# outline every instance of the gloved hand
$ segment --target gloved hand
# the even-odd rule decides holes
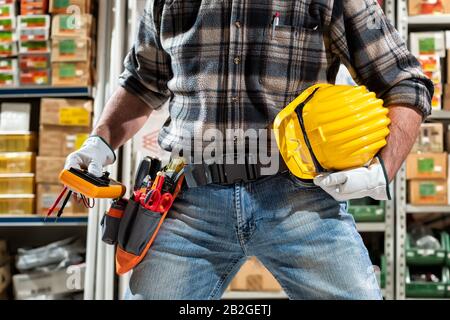
[[[389,200],[391,199],[388,180],[385,168],[381,158],[376,157],[367,167],[365,167],[328,174],[320,175],[314,179],[314,183],[328,193],[336,200],[341,202],[356,199],[360,199],[366,197],[370,197],[376,200]]]
[[[65,168],[67,171],[71,168],[80,169],[88,169],[88,172],[100,178],[103,174],[103,168],[114,163],[116,159],[116,155],[112,149],[101,137],[97,136],[92,136],[87,139],[81,148],[77,151],[69,155],[66,161]]]

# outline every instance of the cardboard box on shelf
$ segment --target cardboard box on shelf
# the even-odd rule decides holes
[[[19,42],[19,54],[38,53],[50,53],[50,41],[23,41]]]
[[[50,125],[73,126],[91,128],[93,104],[92,100],[78,99],[41,99],[41,112],[40,125]]]
[[[438,31],[434,32],[410,32],[410,45],[411,53],[417,57],[421,55],[427,55],[438,54],[441,58],[445,58],[446,54],[445,45],[445,35],[444,31]]]
[[[10,72],[14,73],[18,72],[18,60],[15,58],[12,58],[8,59],[0,59],[0,72]]]
[[[29,152],[10,152],[6,153],[0,153],[0,174],[25,173],[33,173],[35,166],[35,153]]]
[[[55,38],[52,42],[52,62],[64,62],[68,61],[70,62],[77,61],[90,61],[91,44],[91,40],[88,38]]]
[[[23,42],[30,41],[44,41],[49,40],[49,29],[39,28],[33,29],[29,28],[31,29],[26,28],[28,29],[20,29],[18,32],[18,36],[19,40]]]
[[[0,42],[5,43],[9,43],[17,41],[17,34],[15,31],[11,30],[0,30]]]
[[[21,0],[20,3],[20,9],[21,15],[42,15],[46,13],[48,9],[48,0]]]
[[[36,199],[34,194],[30,194],[28,195],[0,195],[0,215],[8,215],[12,216],[25,215],[31,215],[35,214],[35,203]]]
[[[63,186],[59,184],[37,184],[37,198],[36,207],[38,215],[47,215],[48,211],[56,201],[62,190]],[[66,206],[64,212],[65,214],[84,215],[88,214],[88,209],[81,203],[77,201],[72,197]],[[57,209],[58,211],[62,203],[60,203]]]
[[[52,84],[56,86],[89,86],[92,84],[91,79],[90,67],[90,63],[86,62],[53,62],[52,65]]]
[[[30,130],[31,104],[27,103],[2,103],[0,106],[0,131],[12,132],[16,131],[20,131],[29,132]]]
[[[14,295],[17,300],[21,300],[43,295],[47,296],[82,291],[84,287],[85,264],[72,266],[65,269],[55,271],[38,273],[22,274],[14,275],[12,280]]]
[[[18,17],[18,29],[45,29],[49,30],[50,26],[50,19],[51,21],[50,15],[21,15],[19,16]]]
[[[13,87],[18,85],[18,77],[17,73],[13,72],[0,72],[0,87]]]
[[[431,1],[419,0],[408,0],[408,12],[409,16],[419,15],[426,14],[445,14],[450,13],[450,0]]]
[[[409,183],[409,202],[414,205],[447,205],[448,202],[447,197],[447,180],[441,179],[436,180],[411,180]]]
[[[413,147],[411,152],[415,153],[420,152],[424,152],[428,153],[433,152],[441,153],[444,152],[444,130],[443,123],[426,123],[421,125],[419,135]]]
[[[66,157],[37,157],[36,162],[36,182],[38,183],[59,184],[59,176],[61,172],[64,168]]]
[[[18,54],[17,43],[15,42],[8,42],[4,43],[0,43],[0,58],[4,58],[16,56]]]
[[[41,126],[39,138],[39,156],[56,157],[66,157],[71,153],[79,149],[89,136],[90,132],[90,128],[82,127],[53,126],[50,125],[44,125],[46,126]]]
[[[37,152],[37,141],[36,134],[29,132],[0,132],[0,153],[5,152]]]
[[[25,70],[21,69],[19,75],[19,80],[20,84],[25,86],[42,85],[49,85],[50,83],[50,70],[48,69],[29,69]]]
[[[0,3],[0,17],[9,17],[16,16],[16,7],[15,3]]]
[[[71,13],[68,10],[70,6],[76,6],[79,11],[79,13],[89,13],[91,10],[91,0],[67,0],[63,1],[59,0],[50,0],[49,12],[55,14],[64,14]]]
[[[50,55],[48,54],[21,54],[19,57],[19,65],[21,69],[49,69],[51,66],[50,59]]]
[[[92,34],[93,16],[89,14],[82,14],[78,16],[76,21],[73,15],[57,15],[53,16],[52,29],[52,33],[51,35],[52,39],[59,38],[66,38],[70,37],[81,38],[90,38]]]
[[[12,17],[0,17],[0,30],[15,30],[16,26],[16,17],[14,16],[10,16]]]
[[[244,264],[238,273],[232,281],[230,286],[231,290],[240,291],[271,291],[275,292],[282,291],[282,288],[270,272],[255,258],[251,258]]]
[[[406,166],[406,175],[407,179],[447,179],[447,153],[421,153],[415,154],[413,153],[408,155]]]

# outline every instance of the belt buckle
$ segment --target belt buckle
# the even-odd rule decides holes
[[[251,161],[253,158],[251,155],[247,155],[245,159],[245,164],[228,164],[230,165],[224,164],[223,166],[223,170],[225,178],[227,184],[231,184],[236,183],[241,181],[246,182],[251,182],[257,180],[259,176],[258,171],[258,166],[255,162]]]

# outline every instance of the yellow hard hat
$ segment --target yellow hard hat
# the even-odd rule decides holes
[[[373,159],[380,149],[386,145],[386,138],[389,134],[389,127],[388,109],[383,107],[383,101],[376,98],[375,93],[369,91],[363,86],[353,86],[318,84],[309,88],[278,114],[274,122],[274,134],[281,154],[289,170],[296,176],[303,179],[312,179],[320,173],[332,171],[339,171],[363,166]]]

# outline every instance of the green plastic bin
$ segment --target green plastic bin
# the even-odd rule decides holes
[[[441,280],[440,282],[436,283],[412,282],[410,278],[410,271],[408,266],[406,269],[406,297],[411,298],[443,298],[447,296],[447,288],[449,286],[449,271],[447,267],[443,267],[442,271]]]
[[[353,215],[356,222],[385,222],[385,201],[375,201],[367,199],[361,199],[363,200],[350,201],[348,212]]]
[[[440,237],[441,249],[437,250],[429,249],[420,249],[412,246],[411,241],[411,237],[409,234],[407,235],[405,252],[406,258],[406,264],[410,266],[434,266],[445,265],[447,253],[448,251],[447,246],[447,242],[448,235],[446,232],[442,232]]]

